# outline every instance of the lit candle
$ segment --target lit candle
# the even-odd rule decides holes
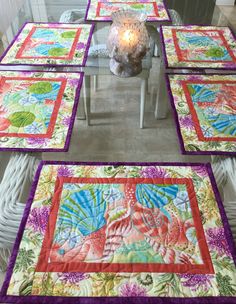
[[[122,45],[126,48],[128,48],[131,52],[134,46],[135,48],[138,42],[138,36],[136,31],[131,29],[127,29],[123,32],[121,32],[121,39]]]
[[[142,60],[146,53],[148,49],[149,42],[149,38],[147,30],[145,26],[145,16],[141,13],[136,12],[132,10],[120,10],[112,13],[112,18],[113,22],[110,29],[107,42],[107,47],[109,51],[110,61],[110,69],[112,73],[118,76],[123,77],[129,77],[137,75],[142,71]]]

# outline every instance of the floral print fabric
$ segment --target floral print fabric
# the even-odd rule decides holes
[[[85,66],[87,54],[89,47],[93,29],[93,25],[87,24],[73,24],[51,23],[26,23],[21,31],[17,35],[13,44],[8,50],[1,60],[1,64],[28,65],[70,65]]]
[[[147,17],[147,21],[170,21],[170,18],[164,4],[163,0],[134,0],[130,1],[124,0],[90,0],[88,4],[87,15],[85,19],[95,21],[111,21],[112,19],[111,15],[114,12],[121,9],[132,10],[141,13],[145,14]]]
[[[83,78],[83,74],[79,73],[62,73],[37,71],[1,71],[0,77],[0,149],[29,150],[64,150],[68,149],[69,143],[69,139],[79,99],[79,94]]]
[[[177,123],[180,133],[180,137],[182,152],[187,153],[221,153],[228,154],[236,153],[236,109],[235,105],[236,101],[236,75],[187,75],[189,74],[181,75],[168,74],[170,88],[171,100],[175,111]]]
[[[229,27],[201,26],[190,25],[186,26],[161,26],[161,34],[162,34],[165,53],[166,64],[168,68],[217,68],[236,68],[236,39]]]
[[[221,297],[236,297],[236,271],[234,261],[230,250],[213,188],[208,165],[163,165],[159,164],[139,165],[79,165],[66,163],[52,164],[45,162],[42,168],[14,266],[9,285],[4,291],[4,295],[24,296],[25,300],[30,303],[31,296],[53,296],[55,300],[59,297],[163,297],[170,298]]]

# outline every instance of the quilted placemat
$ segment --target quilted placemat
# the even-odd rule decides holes
[[[236,75],[216,75],[184,74],[168,74],[167,81],[169,89],[170,98],[174,111],[181,148],[183,154],[223,154],[236,155]]]
[[[1,64],[12,65],[49,65],[56,66],[54,65],[67,66],[85,66],[86,61],[94,27],[94,24],[79,24],[47,23],[26,23],[23,26],[7,49],[1,57],[0,62]]]
[[[52,72],[36,71],[0,71],[0,150],[31,151],[67,151],[68,149],[77,108],[79,100],[79,96],[83,78],[83,73]]]
[[[138,12],[143,13],[147,16],[147,21],[171,21],[171,19],[167,9],[166,8],[164,1],[160,0],[133,0],[129,1],[125,0],[89,0],[87,8],[86,19],[88,21],[110,21],[112,20],[111,16],[113,12],[123,9],[133,10]]]
[[[235,303],[236,293],[235,249],[224,211],[209,164],[159,163],[150,163],[122,164],[42,162],[39,167],[25,211],[4,284],[1,291],[1,302],[35,303],[138,303]]]
[[[235,36],[229,27],[205,26],[187,25],[189,26],[161,26],[161,33],[165,63],[167,68],[203,68],[212,69],[210,68],[219,69],[236,69],[236,40]]]

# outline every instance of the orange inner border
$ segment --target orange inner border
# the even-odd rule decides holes
[[[36,268],[36,272],[153,272],[198,273],[205,274],[210,273],[214,273],[214,269],[212,264],[210,255],[206,241],[204,231],[202,225],[193,183],[191,179],[183,178],[157,178],[153,179],[143,178],[85,178],[63,177],[58,177],[55,184],[54,195],[52,199],[52,205],[49,218],[48,225],[43,242],[40,254]],[[53,241],[57,218],[60,205],[60,200],[64,183],[85,183],[96,184],[100,183],[115,184],[119,183],[124,184],[133,184],[144,183],[172,185],[175,184],[185,184],[189,195],[194,225],[196,229],[197,239],[203,262],[203,264],[171,264],[149,263],[97,263],[75,262],[67,263],[55,262],[49,263],[49,256]]]
[[[55,59],[62,59],[71,60],[73,59],[76,48],[82,30],[81,28],[75,29],[77,28],[63,27],[41,27],[33,26],[17,53],[15,57],[17,59],[35,59],[39,58],[44,59],[50,58]],[[66,56],[23,56],[23,53],[27,45],[30,41],[31,38],[34,33],[38,28],[49,29],[65,29],[76,30],[76,35],[72,44],[71,49],[68,55]]]
[[[236,62],[236,57],[235,57],[233,52],[229,46],[221,30],[198,30],[176,29],[172,29],[172,33],[174,44],[178,59],[181,62],[202,62],[221,63],[230,63],[233,61],[235,64]],[[193,59],[189,60],[184,59],[182,52],[182,51],[179,46],[179,40],[177,37],[177,32],[187,32],[191,33],[198,32],[204,33],[207,32],[217,33],[219,36],[223,43],[223,45],[227,50],[232,59],[232,61],[226,60],[191,60]]]
[[[18,81],[19,80],[28,81],[32,81],[36,82],[40,81],[61,82],[61,85],[58,94],[57,98],[55,101],[55,103],[52,114],[51,116],[49,125],[45,134],[36,134],[16,133],[8,133],[0,132],[0,137],[8,137],[29,138],[51,138],[53,134],[58,114],[61,105],[63,94],[65,90],[67,81],[65,78],[48,78],[18,77],[1,77],[0,82],[0,87],[8,80],[14,80]]]

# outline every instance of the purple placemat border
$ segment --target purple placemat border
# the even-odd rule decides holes
[[[82,86],[84,76],[84,72],[80,72],[80,79],[77,87],[76,90],[74,101],[74,105],[72,111],[70,122],[66,138],[64,149],[67,152],[69,149],[70,142],[74,125],[75,120],[78,106],[79,104],[80,98],[80,94]]]
[[[87,9],[86,7],[85,21],[90,22],[106,23],[110,23],[112,22],[112,18],[105,20],[89,19],[88,20],[88,15],[91,4],[91,0],[88,0]],[[156,20],[146,20],[146,23],[155,23],[168,22],[172,22],[172,19],[169,12],[166,2],[166,0],[162,0],[164,8],[165,9],[167,13],[168,19]]]
[[[40,64],[36,64],[30,63],[32,64],[14,63],[3,63],[1,62],[15,42],[22,31],[27,24],[61,24],[72,25],[76,25],[77,23],[70,23],[50,22],[30,22],[26,21],[23,25],[18,32],[9,45],[0,57],[0,66],[32,66],[45,67],[50,68],[50,67],[54,68],[59,67],[85,67],[91,42],[92,37],[95,26],[95,24],[94,23],[84,24],[88,25],[92,26],[91,27],[84,55],[84,58],[82,64],[78,65],[74,64],[46,64],[48,63]],[[81,23],[78,23],[78,25],[81,25]]]
[[[48,148],[50,149],[44,148],[8,148],[0,147],[0,151],[29,152],[67,152],[69,149],[70,141],[72,134],[75,119],[78,106],[80,99],[80,94],[84,76],[84,72],[80,72],[72,71],[73,72],[67,71],[54,71],[34,70],[0,70],[0,72],[13,72],[34,73],[38,72],[45,73],[52,73],[59,74],[57,73],[74,74],[79,74],[80,76],[80,80],[77,86],[75,95],[74,99],[74,103],[71,115],[71,118],[69,126],[67,133],[64,147],[60,149],[61,148]]]
[[[91,0],[88,0],[87,7],[86,8],[85,19],[83,20],[88,21],[90,22],[91,21],[87,19],[90,7],[91,3]]]
[[[184,24],[182,25],[161,25],[160,28],[160,39],[162,47],[163,55],[165,66],[166,69],[169,69],[174,70],[172,69],[178,70],[182,69],[187,70],[194,70],[194,71],[198,70],[202,71],[203,70],[219,70],[217,71],[224,70],[230,70],[235,71],[236,69],[236,63],[234,67],[215,67],[181,67],[183,66],[170,67],[168,62],[167,53],[166,55],[165,41],[163,31],[163,27],[174,27],[172,28],[179,27],[198,26],[207,27],[224,28],[228,28],[230,31],[236,42],[236,34],[235,34],[230,26],[218,26],[214,25],[196,24]]]
[[[224,227],[224,231],[227,237],[227,242],[233,258],[236,263],[236,253],[231,231],[217,187],[214,177],[212,169],[210,164],[196,163],[167,162],[163,163],[158,162],[144,163],[135,163],[110,162],[106,163],[102,162],[76,162],[54,161],[41,161],[38,167],[27,203],[13,249],[4,283],[0,292],[0,301],[8,303],[20,303],[24,304],[28,303],[53,304],[71,303],[90,304],[138,304],[216,304],[232,304],[236,302],[236,297],[224,297],[226,296],[213,297],[177,298],[159,297],[80,297],[36,296],[6,296],[6,294],[10,281],[20,244],[33,200],[34,198],[41,171],[44,165],[105,165],[148,166],[152,166],[156,165],[165,166],[189,166],[194,167],[199,166],[203,166],[207,169],[214,193],[218,206]]]
[[[93,34],[95,27],[95,23],[90,23],[91,27],[88,40],[87,43],[86,49],[84,55],[83,64],[82,62],[82,67],[85,67],[86,65],[87,60],[88,56],[91,43]]]
[[[188,155],[215,155],[236,156],[236,151],[234,152],[220,151],[188,151],[185,149],[184,142],[181,131],[181,129],[178,117],[178,113],[175,106],[174,99],[171,88],[170,83],[169,75],[179,75],[183,76],[185,75],[189,76],[193,75],[204,76],[218,75],[222,76],[227,75],[236,75],[236,74],[229,74],[231,73],[223,74],[208,74],[190,73],[192,74],[186,73],[165,73],[165,77],[167,89],[172,110],[176,126],[176,131],[180,146],[181,154]]]
[[[166,2],[166,0],[162,0],[164,5],[164,7],[167,12],[168,17],[169,19],[164,22],[172,22],[172,20],[169,10],[168,6]]]

